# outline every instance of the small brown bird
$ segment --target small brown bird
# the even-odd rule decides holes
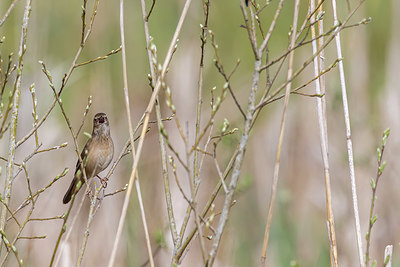
[[[105,113],[98,113],[94,116],[93,125],[93,129],[91,138],[87,142],[81,154],[81,158],[84,166],[87,179],[91,178],[97,175],[102,171],[107,168],[113,158],[114,150],[113,142],[110,133],[110,128],[108,119]],[[83,174],[80,170],[80,162],[78,160],[74,177],[63,199],[63,203],[66,204],[70,201],[72,196],[78,192],[81,186],[77,189],[77,185],[79,180],[84,184],[84,178]]]

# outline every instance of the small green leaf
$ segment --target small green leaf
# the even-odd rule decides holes
[[[382,141],[382,146],[384,147],[386,144],[387,139],[390,133],[390,128],[389,128],[385,130],[383,134]]]
[[[381,159],[381,149],[379,148],[377,148],[377,153],[378,163]]]
[[[379,173],[382,173],[386,165],[386,161],[384,161],[379,168]]]
[[[86,132],[83,133],[86,137],[91,138],[92,137],[90,133]]]
[[[371,218],[371,222],[372,226],[376,221],[377,219],[377,215],[376,213],[372,219]]]
[[[323,19],[321,18],[325,15],[325,11],[323,11],[319,13],[316,18],[317,21],[321,19]]]
[[[230,125],[229,121],[225,118],[224,117],[223,127],[221,131],[223,133],[225,133],[229,127]]]
[[[376,260],[373,260],[372,267],[376,267],[377,263]]]
[[[390,132],[390,128],[387,128],[384,133],[383,135],[387,137],[389,136]]]
[[[371,188],[374,189],[375,189],[376,186],[375,181],[372,177],[370,183],[371,184]]]
[[[390,255],[387,255],[384,262],[384,266],[385,266],[389,263],[390,257]]]

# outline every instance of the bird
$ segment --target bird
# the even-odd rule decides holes
[[[98,175],[102,171],[108,167],[114,155],[114,147],[110,132],[109,121],[105,113],[98,113],[94,116],[93,123],[93,129],[91,137],[87,142],[81,154],[81,157],[87,178],[88,179]],[[78,193],[79,190],[82,186],[77,187],[78,182],[81,181],[81,186],[85,181],[81,168],[80,162],[78,159],[73,179],[63,199],[63,203],[66,204],[70,201],[73,195]],[[106,179],[105,178],[101,181],[104,185]]]

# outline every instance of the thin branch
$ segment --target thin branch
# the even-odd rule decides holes
[[[266,36],[263,41],[263,42],[258,50],[258,56],[260,59],[263,52],[266,48],[271,37],[272,33],[275,28],[276,23],[282,9],[284,0],[280,0],[276,11],[274,17],[272,21],[268,32]]]
[[[84,234],[83,239],[80,250],[79,249],[79,254],[77,262],[77,267],[81,266],[84,254],[88,239],[91,224],[98,209],[96,209],[97,199],[99,193],[103,188],[103,184],[101,184],[100,187],[96,188],[94,196],[90,199],[90,208],[87,221],[86,228]],[[98,208],[100,204],[100,201],[99,201],[97,206]]]
[[[9,251],[11,250],[14,254],[17,260],[18,265],[21,267],[23,266],[22,263],[23,265],[22,259],[20,259],[17,248],[11,244],[7,238],[7,237],[4,231],[0,229],[0,235],[1,233],[2,240],[5,246],[8,250]]]
[[[222,61],[219,55],[219,51],[218,46],[215,41],[215,37],[214,33],[210,31],[210,32],[212,39],[212,46],[214,47],[216,59],[214,61],[215,65],[219,72],[223,77],[224,78],[230,93],[233,99],[241,114],[242,114],[245,120],[245,114],[236,97],[231,87],[230,79],[233,74],[236,70],[240,63],[240,60],[238,60],[235,66],[230,74],[228,75],[225,73]]]
[[[189,245],[196,235],[197,231],[197,225],[190,233],[183,243],[181,247],[175,256],[174,259],[175,262],[180,262],[181,259],[187,249],[188,249]],[[211,195],[206,205],[205,206],[201,215],[204,218],[212,206],[222,186],[221,180],[216,186]],[[237,147],[232,156],[229,163],[228,164],[223,175],[223,179],[225,180],[232,169],[233,165],[238,154],[239,147]]]
[[[70,67],[68,71],[63,77],[60,88],[58,92],[58,93],[59,98],[68,81],[71,76],[73,71],[76,67],[77,61],[79,58],[82,52],[91,33],[97,11],[98,4],[99,0],[95,0],[95,4],[92,13],[90,24],[88,29],[85,35],[83,42],[81,42],[77,52]],[[54,108],[56,103],[57,103],[57,99],[55,98],[50,106],[44,115],[30,131],[15,144],[16,148],[17,148],[30,138],[43,123],[47,118],[51,112]]]
[[[377,214],[374,215],[374,209],[375,205],[377,189],[380,178],[387,163],[383,159],[383,157],[386,145],[387,139],[390,133],[390,129],[387,129],[383,134],[381,144],[381,146],[377,148],[377,171],[375,179],[371,179],[371,183],[372,195],[371,200],[369,220],[368,229],[366,236],[366,244],[365,265],[368,267],[370,259],[370,252],[369,254],[370,248],[371,234],[372,228],[375,223],[377,219]]]
[[[0,27],[2,26],[14,8],[19,0],[13,0],[13,1],[10,5],[8,9],[1,20],[0,21]]]
[[[106,54],[107,55],[97,57],[94,59],[80,63],[75,65],[75,68],[82,66],[87,65],[94,62],[107,59],[109,56],[117,53],[121,51],[122,48],[120,46],[118,49],[112,50]]]

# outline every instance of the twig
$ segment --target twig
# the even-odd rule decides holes
[[[32,190],[30,189],[30,185],[28,172],[23,163],[23,166],[25,171],[30,198],[32,199],[32,203],[31,208],[28,212],[24,221],[20,226],[16,235],[10,246],[12,249],[18,260],[16,248],[15,246],[17,241],[18,241],[24,229],[29,221],[30,218],[35,207],[35,201],[32,197]],[[1,263],[1,266],[3,266],[6,261],[9,254],[10,250],[8,250]],[[19,265],[21,266],[22,262],[23,261],[19,260]]]
[[[16,3],[20,0],[13,0],[13,1],[10,5],[8,9],[1,20],[0,21],[0,27],[2,26],[8,17],[9,15],[16,5]]]
[[[268,103],[268,101],[277,95],[287,84],[288,83],[292,81],[304,70],[323,49],[334,39],[337,34],[341,31],[348,21],[354,14],[365,0],[362,0],[356,7],[346,18],[340,26],[334,26],[334,34],[319,48],[317,52],[313,54],[310,58],[305,61],[304,62],[302,66],[292,75],[292,77],[280,86],[273,92],[271,94],[269,97],[263,97],[260,102],[256,107],[257,111]],[[271,66],[271,64],[275,63],[278,61],[274,61],[265,66],[260,67],[260,69],[263,68],[267,68]],[[287,51],[285,54],[288,53]],[[279,57],[282,58],[283,56]]]
[[[68,72],[64,77],[62,81],[61,87],[58,93],[57,93],[53,83],[52,78],[50,74],[47,70],[45,65],[42,61],[38,62],[42,65],[42,69],[49,81],[49,86],[53,91],[55,99],[53,101],[52,105],[48,111],[43,118],[42,121],[43,122],[53,108],[56,102],[58,103],[60,107],[65,120],[72,136],[74,141],[75,150],[79,160],[80,168],[78,171],[78,176],[80,171],[83,175],[84,181],[88,189],[89,185],[87,181],[87,177],[81,156],[78,149],[77,140],[68,117],[67,116],[63,107],[60,95],[71,74],[74,69],[79,56],[91,32],[97,11],[99,0],[95,0],[94,6],[88,30],[87,30],[86,34],[82,40],[80,46],[71,66]],[[50,267],[54,264],[55,257],[61,241],[61,239],[66,229],[66,224],[71,210],[75,200],[75,194],[73,194],[68,210],[63,218],[63,224],[61,229],[54,249],[52,255],[50,263]],[[29,133],[26,137],[21,140],[27,140],[29,137]],[[82,23],[85,24],[84,15],[82,15],[83,18]],[[83,185],[79,182],[77,186],[79,187]],[[84,8],[83,12],[84,14],[87,11]],[[84,31],[85,27],[83,24],[82,28]],[[37,127],[41,126],[39,121],[38,125]]]
[[[259,56],[258,55],[257,46],[257,42],[256,35],[254,29],[254,28],[251,24],[250,26],[248,15],[245,7],[241,4],[240,6],[242,11],[245,24],[245,27],[247,30],[248,35],[251,46],[255,57]]]
[[[85,44],[84,43],[85,34],[86,24],[86,14],[87,0],[83,0],[82,11],[82,16],[81,14],[82,22],[81,39],[81,45]]]
[[[258,50],[258,57],[260,57],[267,46],[273,31],[275,28],[276,23],[278,18],[280,14],[280,12],[283,6],[283,0],[280,0],[276,11],[274,17],[272,21],[268,32],[266,36],[263,41],[263,42]]]
[[[175,262],[179,262],[182,256],[188,248],[190,243],[193,239],[195,236],[197,232],[197,225],[190,233],[183,243],[181,247],[175,256],[174,259]],[[216,186],[207,203],[204,208],[201,216],[204,217],[208,212],[212,206],[216,197],[221,189],[222,185],[221,180]],[[232,168],[238,153],[239,147],[237,147],[230,160],[230,161],[227,166],[223,175],[223,179],[225,180],[230,172]]]
[[[233,99],[241,114],[242,114],[245,120],[245,114],[236,97],[231,87],[230,80],[231,77],[236,70],[239,64],[240,64],[240,60],[238,60],[235,66],[230,74],[228,75],[225,73],[222,61],[219,55],[219,51],[218,46],[215,41],[215,37],[214,33],[210,30],[210,34],[212,38],[212,46],[214,47],[215,55],[214,64],[218,70],[219,72],[223,77],[224,78],[230,93]]]
[[[17,260],[19,266],[22,266],[23,262],[22,261],[19,257],[18,251],[16,247],[12,245],[11,244],[7,238],[7,237],[4,231],[0,229],[0,233],[4,244],[8,250],[12,250]]]
[[[120,189],[117,190],[111,193],[104,194],[104,198],[107,197],[115,195],[121,192],[127,191],[126,190],[128,186],[127,183],[125,186]]]
[[[74,227],[77,220],[79,216],[81,209],[82,209],[85,198],[85,196],[83,196],[80,200],[80,201],[75,214],[70,225],[63,241],[59,250],[57,257],[54,262],[54,266],[56,266],[57,267],[63,253],[64,248],[67,243],[68,240],[74,230]],[[64,219],[65,214],[61,216],[61,219],[65,220]]]
[[[372,228],[375,223],[377,219],[377,214],[374,215],[374,210],[376,198],[377,188],[380,178],[384,170],[387,162],[383,160],[383,156],[385,149],[387,139],[390,133],[390,129],[386,129],[382,136],[381,146],[377,148],[377,162],[378,166],[376,175],[374,180],[373,177],[370,182],[372,193],[370,211],[368,229],[366,236],[366,244],[365,265],[368,267],[370,259],[370,252],[369,254],[370,248],[371,234]]]
[[[73,71],[76,67],[76,63],[80,56],[92,31],[92,29],[97,11],[98,4],[99,0],[95,0],[94,8],[93,9],[91,19],[88,30],[87,31],[83,40],[83,42],[81,42],[77,52],[70,67],[68,71],[64,76],[59,90],[58,93],[59,98],[61,94],[70,77],[71,76]],[[25,142],[36,131],[43,123],[47,118],[51,112],[54,108],[56,103],[57,103],[57,99],[55,98],[50,106],[44,115],[30,131],[15,144],[16,148],[17,148]]]
[[[151,7],[148,13],[144,19],[144,22],[147,23],[150,16],[152,12],[156,2],[156,0],[153,0],[152,3]],[[143,5],[142,6],[143,8]]]
[[[74,146],[78,159],[80,171],[81,171],[83,175],[82,178],[83,178],[87,188],[89,187],[88,182],[87,184],[88,177],[87,179],[88,176],[84,167],[84,162],[78,147],[77,136],[74,132],[72,125],[64,109],[63,104],[61,100],[59,95],[57,93],[53,83],[51,74],[50,73],[46,68],[45,64],[41,61],[39,62],[42,66],[42,70],[48,79],[49,81],[49,85],[53,92],[54,96],[58,103],[61,110],[61,112],[64,118],[69,130],[74,142]]]
[[[49,266],[52,267],[54,263],[55,257],[58,249],[61,242],[61,239],[67,228],[67,226],[66,224],[68,219],[74,203],[76,198],[76,194],[73,194],[68,209],[63,216],[63,223],[54,248],[50,262]],[[79,181],[77,186],[81,186]]]
[[[112,50],[106,54],[107,55],[97,57],[94,59],[80,63],[75,65],[75,68],[82,66],[87,65],[94,62],[101,60],[105,60],[106,59],[111,55],[115,54],[121,51],[122,48],[120,46],[118,49]]]
[[[68,173],[69,169],[67,168],[65,168],[61,174],[56,176],[50,183],[41,189],[37,190],[32,196],[28,196],[28,198],[24,200],[24,202],[10,215],[13,216],[23,208],[29,204],[31,203],[31,199],[32,199],[39,196],[40,194],[50,187],[57,181]],[[9,220],[10,218],[6,219]]]
[[[86,107],[84,112],[82,121],[80,127],[79,126],[77,133],[76,131],[76,136],[79,136],[81,130],[83,126],[86,119],[87,115],[92,103],[92,98],[91,94],[88,98],[88,103]]]
[[[0,73],[2,80],[1,90],[0,95],[0,102],[2,102],[3,97],[5,88],[8,81],[8,79],[12,73],[16,69],[16,65],[13,65],[12,67],[12,59],[13,53],[10,53],[8,57],[8,60],[7,69],[3,75],[3,73],[1,67],[0,68]],[[7,108],[7,112],[9,109],[10,103]],[[4,125],[5,122],[4,119],[2,124]],[[4,115],[4,117],[7,117],[7,115]],[[0,133],[0,137],[2,134],[3,133]],[[2,39],[1,41],[0,39],[0,45],[1,43]],[[12,99],[10,95],[10,100]],[[1,57],[0,55],[0,59],[1,61]],[[14,90],[13,88],[13,92],[14,94]]]
[[[98,188],[96,188],[94,196],[91,198],[90,203],[90,208],[88,216],[88,218],[84,235],[80,250],[79,249],[79,254],[77,262],[77,267],[81,266],[84,254],[88,239],[89,235],[90,227],[96,213],[97,209],[96,210],[97,197],[99,193],[103,187],[102,183]]]
[[[29,240],[40,239],[44,239],[48,236],[46,235],[42,235],[44,236],[22,236],[18,237],[19,241],[21,239]]]

